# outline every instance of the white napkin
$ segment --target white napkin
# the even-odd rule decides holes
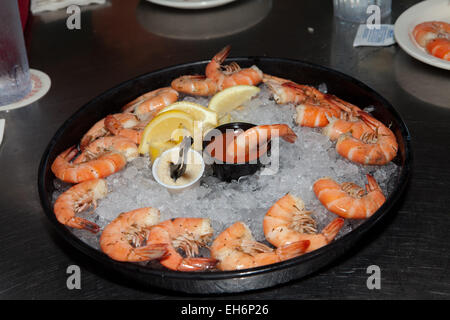
[[[5,119],[0,119],[0,146],[1,144],[3,139],[3,135],[5,126]]]
[[[91,4],[104,4],[106,0],[31,0],[31,11],[33,14],[45,11],[53,11],[65,8],[71,5],[76,5],[81,6]]]

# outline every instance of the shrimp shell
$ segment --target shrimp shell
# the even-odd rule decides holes
[[[107,190],[106,180],[101,179],[93,179],[95,180],[90,180],[74,185],[58,197],[54,204],[54,212],[57,219],[60,223],[70,227],[87,230],[93,233],[97,233],[99,230],[99,226],[92,222],[76,216],[76,214],[92,204],[96,205],[97,200],[106,196]]]
[[[367,174],[368,185],[366,183],[366,192],[358,186],[352,183],[346,183],[340,184],[330,178],[322,178],[316,181],[313,186],[313,190],[316,196],[323,205],[330,211],[344,218],[357,219],[362,219],[370,217],[373,214],[382,206],[386,199],[376,181],[371,175]]]
[[[309,240],[310,244],[305,252],[311,252],[331,242],[336,236],[344,224],[344,220],[340,218],[335,219],[318,234],[315,221],[310,216],[310,212],[306,211],[303,201],[299,198],[288,193],[277,201],[268,211],[263,220],[263,228],[266,239],[273,245],[277,247],[281,247],[298,241]]]
[[[210,258],[192,257],[198,253],[198,246],[205,246],[212,236],[213,232],[209,219],[201,218],[175,218],[160,223],[151,229],[148,239],[148,243],[159,244],[166,244],[169,256],[159,261],[162,265],[172,270],[181,271],[200,271],[214,268],[217,262],[215,259]],[[187,257],[183,258],[177,251],[177,247],[181,249],[186,253]]]
[[[232,47],[228,45],[215,55],[207,66],[205,72],[206,77],[213,80],[217,85],[220,91],[227,88],[238,85],[258,85],[263,80],[263,74],[261,70],[255,66],[249,68],[241,69],[239,65],[234,62],[227,66],[223,66],[222,64],[227,57]]]
[[[220,261],[217,267],[221,270],[237,270],[251,268],[275,263],[296,257],[304,253],[309,245],[309,240],[300,241],[275,249],[273,249],[259,242],[255,241],[248,226],[241,222],[236,222],[221,233],[214,241],[211,247],[211,253],[213,257]]]
[[[127,163],[126,157],[122,153],[116,152],[112,152],[104,154],[97,158],[96,159],[80,163],[71,163],[70,161],[75,157],[78,152],[74,145],[72,146],[57,156],[57,157],[52,164],[51,169],[57,178],[63,181],[71,183],[79,183],[88,180],[106,177],[122,169]]]
[[[161,258],[165,256],[167,252],[167,245],[163,244],[148,244],[148,238],[151,227],[159,222],[160,212],[156,208],[146,207],[126,212],[121,214],[109,224],[104,229],[100,238],[100,244],[101,250],[111,258],[118,261],[138,262],[143,261],[147,261]]]

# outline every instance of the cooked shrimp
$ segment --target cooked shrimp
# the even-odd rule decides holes
[[[212,58],[211,62],[207,66],[205,72],[207,78],[212,79],[217,85],[220,91],[232,86],[241,85],[257,85],[263,80],[263,72],[255,66],[248,68],[242,69],[238,64],[234,62],[224,67],[222,64],[230,52],[231,46],[226,46]]]
[[[169,256],[159,261],[162,265],[172,270],[181,271],[200,271],[213,268],[217,262],[215,259],[198,257],[193,256],[197,255],[199,246],[206,246],[210,240],[213,232],[209,219],[199,218],[177,218],[164,221],[154,226],[150,231],[147,243],[156,244],[166,244]],[[177,251],[177,247],[181,249],[186,253],[187,257],[183,258]]]
[[[221,270],[237,270],[251,268],[275,263],[296,257],[304,253],[310,244],[309,240],[299,241],[274,249],[267,246],[262,243],[258,242],[254,239],[248,226],[241,222],[236,222],[220,234],[214,241],[211,247],[211,255],[219,261],[217,267]]]
[[[265,216],[263,222],[263,228],[266,239],[273,245],[277,247],[281,247],[293,243],[304,240],[309,240],[310,244],[305,252],[309,252],[317,249],[331,242],[336,236],[344,223],[343,218],[336,218],[327,226],[323,229],[321,233],[317,233],[316,224],[309,211],[306,211],[303,201],[299,198],[288,193],[276,202],[269,210]]]
[[[141,119],[150,117],[156,114],[165,107],[177,101],[178,99],[178,92],[173,89],[169,87],[164,87],[144,94],[130,102],[123,107],[123,112],[132,112],[136,115]]]
[[[301,126],[314,127],[323,127],[327,125],[329,118],[349,119],[360,110],[357,106],[351,104],[333,95],[323,93],[311,86],[301,85],[288,80],[272,76],[265,74],[263,80],[272,92],[275,101],[279,104],[293,103],[297,105],[296,110],[296,123]]]
[[[274,124],[272,125],[261,125],[253,127],[245,131],[237,136],[227,147],[227,153],[232,156],[235,155],[242,155],[257,151],[257,149],[265,146],[272,138],[279,137],[290,143],[294,143],[298,137],[295,133],[288,125],[284,124]]]
[[[75,146],[72,146],[57,156],[51,167],[52,172],[54,173],[56,177],[63,181],[71,183],[79,183],[88,180],[106,177],[122,169],[126,165],[127,161],[126,157],[121,152],[114,152],[106,153],[97,158],[96,159],[80,163],[71,163],[71,160],[76,156],[78,152]]]
[[[297,124],[301,126],[314,128],[317,127],[322,127],[326,126],[329,122],[329,118],[339,118],[344,117],[342,112],[329,107],[325,107],[320,105],[316,105],[303,103],[303,104],[297,106],[295,120]]]
[[[105,119],[105,126],[113,135],[125,137],[132,141],[136,144],[139,145],[143,134],[143,130],[139,121],[135,126],[131,128],[127,128],[122,125],[120,121],[118,121],[115,117],[111,116],[107,116]]]
[[[323,127],[327,125],[332,118],[347,120],[354,119],[361,109],[356,106],[341,99],[333,95],[326,94],[319,100],[313,100],[309,99],[310,102],[304,102],[296,107],[296,123],[301,126],[312,127]]]
[[[199,75],[185,75],[187,76],[182,76],[172,81],[171,85],[173,89],[183,93],[194,95],[203,96],[209,96],[214,94],[218,92],[219,90],[217,83],[213,80],[205,76]]]
[[[131,161],[139,156],[137,145],[131,140],[125,137],[117,136],[109,136],[105,137],[102,137],[90,143],[84,150],[73,162],[73,164],[77,164],[95,159],[102,155],[106,153],[113,152],[120,152],[126,157],[127,161]]]
[[[269,89],[272,93],[275,101],[278,104],[284,104],[291,103],[298,104],[308,102],[323,100],[325,96],[322,92],[311,86],[297,84],[289,80],[273,76],[266,74],[264,74],[263,82],[267,85]]]
[[[54,212],[57,219],[60,223],[68,226],[74,228],[87,230],[96,234],[99,230],[99,226],[96,224],[83,218],[75,216],[77,214],[92,204],[96,207],[96,201],[106,196],[107,192],[107,185],[105,180],[99,179],[94,179],[77,184],[73,186],[58,197],[54,204]]]
[[[360,111],[359,116],[370,129],[370,131],[364,130],[354,130],[339,136],[336,146],[336,151],[342,156],[350,160],[361,164],[372,165],[383,165],[391,161],[396,156],[398,148],[398,144],[395,136],[391,130],[382,123],[365,112]]]
[[[102,136],[106,136],[109,132],[105,126],[105,117],[91,127],[81,140],[80,144],[80,148],[83,150],[89,143]],[[131,128],[137,125],[139,122],[136,116],[130,113],[119,113],[109,116],[114,118],[123,128]]]
[[[413,31],[413,35],[415,39],[420,46],[425,48],[429,42],[437,38],[445,38],[449,39],[450,29],[450,24],[445,22],[435,21],[427,21],[429,22],[424,22],[417,25],[416,26]]]
[[[341,135],[350,132],[354,132],[355,136],[361,137],[364,133],[371,132],[371,128],[363,121],[359,118],[355,118],[350,120],[331,118],[329,121],[328,125],[323,128],[322,133],[326,135],[333,141],[337,140]]]
[[[366,190],[351,182],[347,182],[340,184],[329,178],[322,178],[316,181],[313,186],[313,191],[321,203],[330,211],[344,218],[357,219],[362,219],[370,217],[373,214],[382,206],[385,201],[385,197],[376,181],[371,175],[367,174],[368,185],[366,183]]]
[[[148,244],[148,238],[151,227],[159,222],[160,215],[159,210],[150,207],[146,207],[127,212],[121,214],[109,224],[105,228],[102,233],[100,239],[100,244],[101,250],[111,258],[118,261],[139,262],[162,258],[167,252],[167,244]]]
[[[438,58],[450,61],[450,40],[448,39],[441,38],[437,38],[427,43],[426,50],[432,55]]]

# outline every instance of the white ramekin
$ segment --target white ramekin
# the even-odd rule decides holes
[[[192,149],[189,149],[188,153],[194,153],[197,160],[201,163],[202,167],[198,177],[189,183],[185,185],[179,186],[168,185],[162,182],[159,177],[157,171],[160,159],[166,154],[172,152],[176,149],[178,153],[180,149],[179,147],[175,147],[165,151],[153,162],[152,168],[152,172],[153,176],[158,183],[166,188],[169,192],[173,193],[177,193],[190,188],[198,186],[200,182],[200,179],[203,175],[205,168],[205,164],[202,155],[198,152]]]

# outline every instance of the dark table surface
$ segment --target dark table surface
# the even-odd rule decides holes
[[[143,287],[106,272],[63,241],[47,222],[40,205],[37,188],[37,172],[40,159],[48,142],[64,121],[87,101],[109,88],[143,73],[180,63],[208,59],[226,44],[232,44],[232,56],[258,55],[300,59],[333,68],[357,78],[376,90],[393,104],[405,121],[411,133],[414,154],[413,175],[402,201],[388,219],[374,229],[350,252],[332,264],[304,279],[270,289],[216,298],[263,299],[351,298],[375,299],[390,298],[450,298],[450,191],[450,73],[424,64],[411,58],[396,45],[385,47],[352,47],[356,27],[333,20],[332,1],[262,0],[242,0],[235,4],[200,12],[190,12],[165,8],[136,0],[123,1],[113,0],[104,5],[84,7],[81,14],[81,30],[67,30],[65,10],[42,13],[31,17],[26,33],[26,40],[30,66],[48,74],[52,81],[51,90],[44,98],[26,108],[0,113],[0,118],[6,119],[6,131],[0,154],[0,298],[60,298],[64,299],[93,298],[145,298],[149,299],[190,298],[181,294]],[[68,290],[66,285],[68,265],[81,266],[82,290]],[[381,290],[369,290],[366,285],[369,265],[378,265],[381,270]],[[390,18],[391,23],[416,1],[394,1]]]

